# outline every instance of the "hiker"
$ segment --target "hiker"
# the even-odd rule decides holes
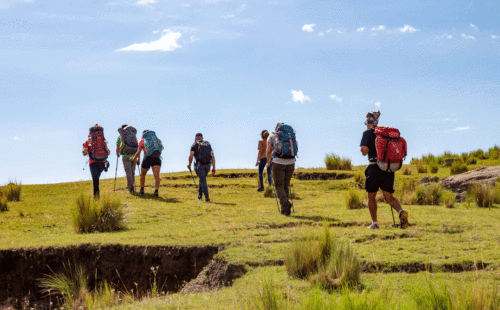
[[[144,191],[145,179],[146,175],[150,168],[152,168],[153,173],[155,180],[155,190],[152,197],[158,197],[158,192],[160,185],[160,178],[159,176],[162,162],[161,153],[164,148],[160,139],[158,139],[155,132],[148,130],[144,130],[142,134],[142,138],[138,145],[138,149],[135,155],[129,159],[132,162],[140,162],[140,154],[142,149],[144,152],[144,158],[142,162],[141,168],[140,185],[140,190],[139,195],[144,195]]]
[[[395,210],[398,212],[400,220],[400,228],[406,228],[409,226],[408,219],[408,212],[402,209],[399,201],[393,196],[394,190],[394,182],[395,176],[394,172],[389,172],[381,170],[377,163],[376,137],[375,130],[378,124],[378,119],[380,116],[380,111],[372,111],[367,114],[365,124],[367,126],[367,130],[363,132],[363,136],[360,145],[360,150],[363,156],[368,155],[369,164],[365,171],[366,180],[365,183],[365,187],[368,198],[368,206],[372,220],[372,223],[366,228],[371,229],[378,229],[379,227],[377,220],[377,206],[376,195],[379,189],[381,189],[386,202]]]
[[[107,142],[104,137],[103,128],[97,124],[90,128],[88,138],[83,144],[83,151],[82,149],[83,156],[89,155],[89,166],[93,182],[93,188],[94,198],[96,199],[100,197],[99,183],[99,179],[101,174],[103,170],[107,172],[109,165],[107,158],[110,153],[110,151],[107,146]]]
[[[266,166],[269,168],[272,163],[272,177],[276,192],[278,196],[281,207],[281,214],[288,216],[290,215],[292,205],[289,200],[290,196],[289,194],[290,182],[294,171],[298,147],[294,132],[292,127],[281,122],[278,122],[275,129],[276,131],[267,139],[267,162]]]
[[[116,154],[118,158],[122,155],[122,161],[124,169],[126,174],[128,191],[133,194],[135,192],[134,188],[135,182],[135,166],[139,162],[130,161],[130,158],[134,156],[137,151],[138,147],[137,136],[136,138],[137,130],[133,127],[125,124],[121,126],[118,130],[119,134],[116,144]]]
[[[267,138],[269,137],[269,133],[266,129],[261,132],[261,139],[258,143],[258,156],[256,166],[258,166],[259,187],[257,191],[264,191],[263,172],[265,167],[267,163]],[[273,185],[272,184],[272,174],[271,176],[272,163],[267,169],[267,174],[269,186]]]
[[[205,202],[210,202],[207,182],[206,178],[210,170],[212,164],[213,164],[212,171],[212,175],[215,175],[216,171],[214,153],[209,142],[203,139],[203,135],[200,133],[195,134],[195,141],[192,145],[190,150],[189,161],[187,166],[190,171],[193,158],[193,156],[196,160],[194,166],[195,171],[198,177],[199,177],[198,200],[202,200],[202,195],[205,195]]]

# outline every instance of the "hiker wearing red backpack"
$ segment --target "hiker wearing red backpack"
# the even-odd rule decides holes
[[[289,200],[290,196],[290,184],[293,174],[298,150],[298,146],[294,130],[290,125],[286,125],[282,122],[278,122],[276,126],[275,131],[268,139],[267,146],[267,162],[266,166],[269,168],[272,163],[272,176],[275,189],[275,196],[277,193],[281,207],[281,214],[288,216],[291,214],[292,205]]]
[[[144,151],[144,158],[142,162],[141,168],[140,185],[140,190],[139,195],[144,195],[145,176],[151,167],[152,169],[155,180],[155,192],[153,193],[153,197],[158,197],[158,192],[160,185],[160,180],[159,176],[162,162],[161,157],[161,153],[164,148],[160,139],[158,139],[155,132],[148,130],[144,130],[143,132],[141,141],[139,142],[137,151],[135,155],[129,159],[130,161],[135,162],[135,161],[140,162],[140,155],[141,151]]]
[[[209,173],[212,165],[212,176],[216,173],[214,152],[209,142],[203,139],[203,135],[200,133],[195,134],[195,142],[192,144],[188,161],[189,161],[187,167],[191,172],[191,165],[194,157],[196,160],[194,166],[195,171],[199,179],[198,195],[197,199],[201,200],[203,195],[205,195],[205,202],[210,202],[206,177]]]
[[[109,164],[107,158],[110,153],[110,151],[107,146],[107,141],[105,140],[102,127],[96,124],[96,125],[90,128],[88,138],[83,144],[83,148],[82,152],[84,156],[89,155],[89,166],[93,182],[93,188],[94,198],[100,198],[99,179],[101,174],[103,170],[107,171]]]
[[[380,111],[372,111],[367,114],[365,124],[368,130],[364,131],[360,146],[360,150],[363,156],[368,155],[369,164],[365,172],[366,179],[365,183],[365,187],[368,197],[368,206],[373,223],[366,228],[373,229],[378,229],[379,227],[377,220],[377,207],[376,194],[380,188],[386,201],[392,208],[398,212],[400,220],[400,227],[404,229],[409,226],[408,217],[408,212],[402,209],[399,201],[393,196],[394,188],[395,171],[401,168],[403,158],[406,156],[406,142],[399,134],[399,130],[389,127],[377,127]]]

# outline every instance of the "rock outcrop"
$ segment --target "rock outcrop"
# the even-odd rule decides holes
[[[481,168],[445,178],[441,180],[441,186],[445,188],[449,189],[456,193],[463,193],[472,185],[479,183],[485,184],[493,186],[498,178],[500,178],[500,166],[491,166],[489,167],[481,167]]]

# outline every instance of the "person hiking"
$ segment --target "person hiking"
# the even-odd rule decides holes
[[[142,134],[142,138],[138,145],[138,149],[134,156],[128,159],[132,162],[140,162],[140,155],[141,151],[144,151],[144,158],[141,165],[140,188],[139,195],[144,195],[144,191],[145,179],[146,175],[150,168],[152,168],[153,173],[155,180],[155,190],[152,197],[159,197],[158,192],[160,185],[160,178],[159,176],[162,163],[161,153],[164,148],[160,139],[158,139],[155,132],[148,130],[144,130]]]
[[[275,129],[276,131],[267,139],[267,161],[266,165],[269,169],[272,163],[272,177],[276,192],[278,196],[281,207],[281,214],[288,216],[290,215],[292,206],[289,200],[289,194],[290,182],[294,171],[296,159],[295,157],[298,150],[297,142],[295,138],[295,134],[292,127],[281,122],[278,122]]]
[[[120,134],[117,140],[116,145],[116,154],[118,158],[122,155],[122,161],[124,169],[126,174],[127,182],[127,188],[130,193],[135,193],[134,187],[135,183],[135,165],[138,163],[130,161],[130,158],[134,156],[137,151],[138,145],[136,136],[137,132],[135,128],[126,124],[121,126],[121,128],[117,130]]]
[[[100,197],[99,183],[99,179],[102,171],[107,171],[109,164],[107,160],[108,155],[110,154],[110,150],[107,146],[107,141],[104,139],[103,128],[97,124],[90,128],[88,138],[83,144],[83,151],[82,149],[83,156],[89,156],[89,166],[93,182],[93,190],[94,198],[97,199]]]
[[[266,129],[261,132],[261,139],[258,143],[258,154],[256,166],[258,166],[259,187],[257,191],[264,191],[263,172],[265,167],[267,163],[267,138],[269,137],[269,133]],[[267,174],[269,186],[273,185],[272,184],[272,177],[271,173],[272,165],[267,168]]]
[[[376,138],[375,129],[378,125],[378,120],[381,114],[380,111],[372,111],[367,114],[365,124],[368,128],[363,133],[362,139],[360,145],[360,150],[363,156],[368,155],[369,164],[365,171],[366,180],[365,181],[365,187],[368,198],[368,206],[372,221],[372,223],[366,228],[371,229],[378,229],[379,227],[377,220],[377,206],[376,195],[379,189],[381,189],[385,200],[392,208],[398,212],[400,220],[400,227],[404,229],[409,226],[408,217],[408,212],[403,210],[398,200],[393,196],[394,190],[394,182],[395,176],[394,172],[389,172],[381,170],[377,163],[377,154],[375,140]]]
[[[198,200],[202,200],[202,195],[205,195],[205,202],[210,202],[207,182],[206,178],[209,172],[212,164],[212,175],[215,175],[216,171],[215,162],[214,152],[209,142],[203,139],[203,135],[200,133],[195,134],[195,141],[191,146],[189,158],[189,162],[187,166],[190,171],[193,158],[193,156],[196,160],[194,166],[195,171],[198,177],[199,177]]]

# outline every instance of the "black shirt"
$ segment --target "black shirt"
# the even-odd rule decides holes
[[[373,129],[367,129],[367,130],[363,132],[363,136],[361,141],[360,146],[365,146],[369,148],[368,157],[369,159],[376,158],[377,154],[375,146],[375,137],[376,139],[375,130]]]

